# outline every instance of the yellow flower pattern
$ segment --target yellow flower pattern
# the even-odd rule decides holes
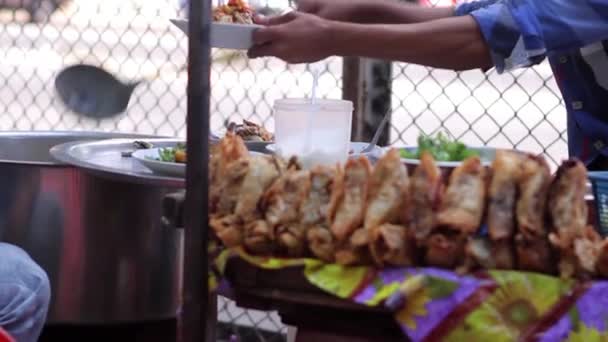
[[[431,300],[428,287],[421,288],[422,289],[407,297],[407,300],[405,300],[403,308],[397,313],[396,317],[397,321],[405,326],[410,329],[416,329],[416,317],[423,317],[427,315],[427,311],[426,306]]]

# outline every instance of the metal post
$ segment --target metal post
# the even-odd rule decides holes
[[[208,285],[208,255],[207,251],[208,239],[208,164],[209,148],[208,144],[210,103],[210,42],[211,0],[190,0],[189,23],[188,87],[187,136],[188,159],[186,177],[185,240],[182,332],[182,342],[213,341],[213,335],[209,328],[207,313],[217,308],[211,306]]]
[[[354,111],[352,129],[352,139],[355,141],[370,141],[387,110],[391,108],[392,63],[379,60],[349,57],[343,59],[343,98],[352,101],[355,107]],[[390,125],[384,129],[378,144],[382,146],[389,144]]]

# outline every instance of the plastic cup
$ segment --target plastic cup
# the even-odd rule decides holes
[[[353,105],[351,101],[324,99],[316,99],[314,104],[308,99],[283,99],[276,101],[274,105],[275,141],[277,153],[286,158],[297,156],[304,168],[309,168],[314,165],[333,165],[346,162],[349,152],[352,124]],[[310,132],[310,139],[307,137]]]

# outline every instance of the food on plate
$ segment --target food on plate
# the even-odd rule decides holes
[[[253,24],[253,11],[244,0],[228,0],[227,4],[218,6],[213,9],[213,20],[217,22],[227,23],[242,24]]]
[[[179,143],[173,148],[161,148],[159,151],[159,156],[157,160],[164,162],[181,163],[186,163],[187,159],[186,148],[185,144]]]
[[[482,166],[479,158],[475,156],[467,159],[451,173],[445,194],[442,200],[441,207],[438,216],[438,225],[450,228],[454,230],[467,234],[472,234],[476,232],[480,225],[484,211],[486,191],[485,174],[485,168]]]
[[[273,134],[268,131],[262,126],[255,123],[247,120],[243,120],[241,124],[237,124],[233,122],[226,121],[225,126],[228,131],[232,131],[239,136],[244,140],[248,142],[271,142],[274,138]]]
[[[423,152],[420,159],[420,164],[414,171],[410,180],[410,202],[411,210],[402,210],[402,221],[408,223],[411,233],[414,237],[418,246],[422,245],[435,227],[437,223],[437,215],[443,194],[444,188],[441,176],[441,172],[432,156],[429,152]]]
[[[412,159],[420,159],[423,152],[427,152],[431,154],[436,161],[463,161],[469,157],[478,155],[477,152],[466,147],[466,145],[456,140],[453,141],[447,138],[447,136],[440,132],[435,138],[421,133],[417,140],[418,144],[416,151],[400,150],[401,158]]]
[[[482,167],[478,156],[468,157],[453,171],[445,185],[431,152],[421,154],[421,162],[410,176],[399,161],[398,151],[387,152],[373,167],[365,156],[350,159],[344,166],[316,166],[304,172],[296,159],[285,161],[280,158],[247,154],[242,138],[231,132],[218,144],[212,157],[211,188],[215,205],[211,206],[209,224],[217,236],[229,247],[240,247],[255,255],[285,257],[311,257],[344,265],[405,266],[432,266],[470,272],[480,269],[498,269],[531,271],[577,278],[608,277],[608,239],[604,239],[588,225],[585,192],[587,175],[585,167],[577,160],[564,161],[553,179],[543,157],[500,150],[490,168]],[[488,227],[487,234],[481,228],[485,223]]]

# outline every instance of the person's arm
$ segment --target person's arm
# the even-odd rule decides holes
[[[401,0],[299,0],[297,3],[297,10],[301,12],[317,15],[325,19],[339,21],[370,24],[375,23],[389,24],[422,22],[452,16],[454,13],[454,7],[423,7]],[[484,0],[495,2],[496,0]]]
[[[474,19],[469,16],[463,16],[440,19],[421,23],[406,25],[363,25],[335,22],[331,22],[328,33],[334,43],[330,45],[330,55],[365,57],[406,62],[440,68],[459,70],[464,70],[478,68],[488,68],[492,66],[492,62],[488,48]]]
[[[452,17],[415,24],[386,25],[382,24],[358,24],[324,20],[312,15],[293,12],[280,17],[271,18],[268,27],[257,30],[253,35],[255,46],[249,50],[249,57],[275,56],[291,63],[314,62],[332,55],[343,56],[354,56],[393,60],[458,70],[491,67],[491,61],[489,52],[474,19],[470,16]]]
[[[353,16],[352,21],[356,23],[369,24],[379,23],[386,24],[402,24],[423,22],[453,16],[454,12],[454,7],[425,7],[403,1],[389,0],[363,0],[357,6]]]

